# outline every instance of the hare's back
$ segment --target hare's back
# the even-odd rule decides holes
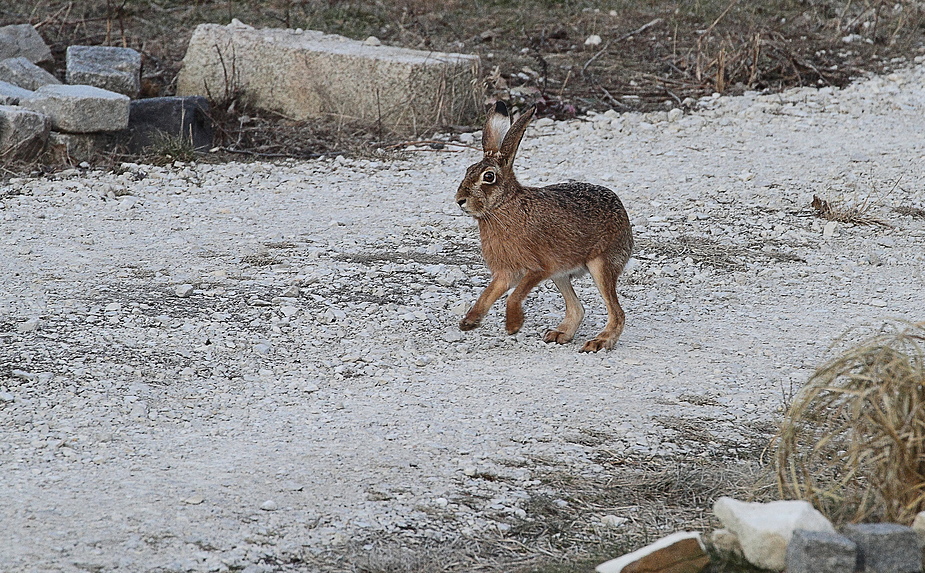
[[[616,193],[606,187],[582,182],[566,182],[535,189],[536,194],[539,199],[550,206],[549,213],[552,217],[570,219],[574,217],[587,222],[595,221],[600,222],[610,221],[622,223],[628,220],[625,208]]]

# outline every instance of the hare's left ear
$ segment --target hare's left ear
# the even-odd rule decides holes
[[[502,164],[511,167],[527,126],[531,120],[536,110],[534,105],[521,115],[513,124],[507,132],[502,142],[500,150],[500,156]]]
[[[497,101],[489,114],[483,129],[482,141],[483,151],[486,156],[490,155],[495,156],[500,153],[502,143],[511,126],[511,119],[508,112],[507,107],[502,101]]]

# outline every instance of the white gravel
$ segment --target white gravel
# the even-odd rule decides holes
[[[693,114],[604,115],[563,123],[540,120],[529,130],[518,159],[520,180],[530,185],[584,179],[616,189],[630,212],[641,249],[619,289],[627,315],[627,328],[614,351],[581,356],[579,343],[599,330],[606,318],[602,302],[587,277],[576,286],[589,312],[575,344],[544,346],[540,334],[560,320],[564,304],[552,286],[544,285],[528,299],[523,333],[507,337],[499,304],[476,332],[459,333],[456,322],[488,279],[479,258],[476,226],[453,203],[455,187],[478,152],[414,152],[408,161],[331,160],[221,165],[125,166],[121,173],[75,170],[50,177],[10,180],[0,194],[0,571],[271,571],[292,560],[384,532],[419,539],[502,532],[527,515],[524,502],[537,490],[537,473],[552,465],[579,474],[606,471],[593,460],[597,447],[643,456],[730,455],[753,445],[755,425],[776,420],[785,395],[805,380],[835,339],[851,327],[850,339],[874,332],[886,318],[920,319],[925,303],[925,220],[895,213],[893,206],[925,206],[925,70],[919,67],[864,80],[849,87],[704,100]],[[808,215],[811,195],[862,204],[892,227],[833,224]],[[739,248],[737,269],[704,263],[693,254],[665,255],[685,235]],[[703,444],[668,426],[665,419],[705,420],[715,439]],[[769,249],[803,260],[787,261],[761,253]],[[627,516],[600,515],[614,523]]]

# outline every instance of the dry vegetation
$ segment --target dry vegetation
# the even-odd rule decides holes
[[[780,488],[783,495],[809,500],[834,521],[886,520],[909,524],[917,513],[925,509],[925,323],[885,325],[883,333],[847,350],[820,368],[796,397],[788,412],[777,441],[776,458]]]
[[[55,72],[63,76],[65,48],[73,44],[130,46],[143,53],[145,96],[172,95],[178,68],[195,25],[205,22],[228,23],[233,17],[255,26],[317,29],[361,39],[374,34],[387,44],[416,48],[475,53],[482,57],[490,96],[538,105],[540,115],[567,117],[588,110],[648,111],[690,105],[691,99],[717,92],[735,95],[746,90],[779,90],[794,86],[840,86],[864,71],[880,71],[910,60],[923,49],[925,10],[921,2],[771,0],[764,2],[737,0],[698,0],[694,2],[655,0],[484,0],[381,0],[373,2],[326,0],[193,0],[39,0],[29,3],[12,0],[0,0],[0,24],[32,22],[53,48]],[[217,159],[246,155],[310,157],[340,153],[361,154],[396,144],[394,136],[337,117],[315,122],[295,122],[266,113],[243,109],[231,94],[212,109],[221,126],[217,144],[234,151]],[[446,126],[448,131],[468,130],[476,126]],[[585,44],[592,35],[600,36],[600,44]]]

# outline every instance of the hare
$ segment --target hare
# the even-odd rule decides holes
[[[506,304],[506,331],[512,335],[521,329],[524,319],[522,303],[532,289],[549,277],[565,299],[565,318],[557,327],[546,332],[544,342],[568,343],[573,339],[584,316],[584,310],[571,284],[571,277],[590,272],[606,303],[608,321],[603,331],[583,345],[581,352],[593,352],[614,347],[624,328],[625,316],[616,293],[616,283],[633,251],[632,229],[626,210],[617,195],[608,188],[580,182],[561,183],[539,188],[520,185],[513,172],[513,161],[526,129],[536,109],[528,109],[513,124],[505,103],[498,101],[489,115],[482,134],[483,159],[468,168],[455,196],[457,204],[478,222],[483,257],[492,274],[492,280],[459,324],[461,330],[468,331],[478,326],[494,302],[513,287]]]

